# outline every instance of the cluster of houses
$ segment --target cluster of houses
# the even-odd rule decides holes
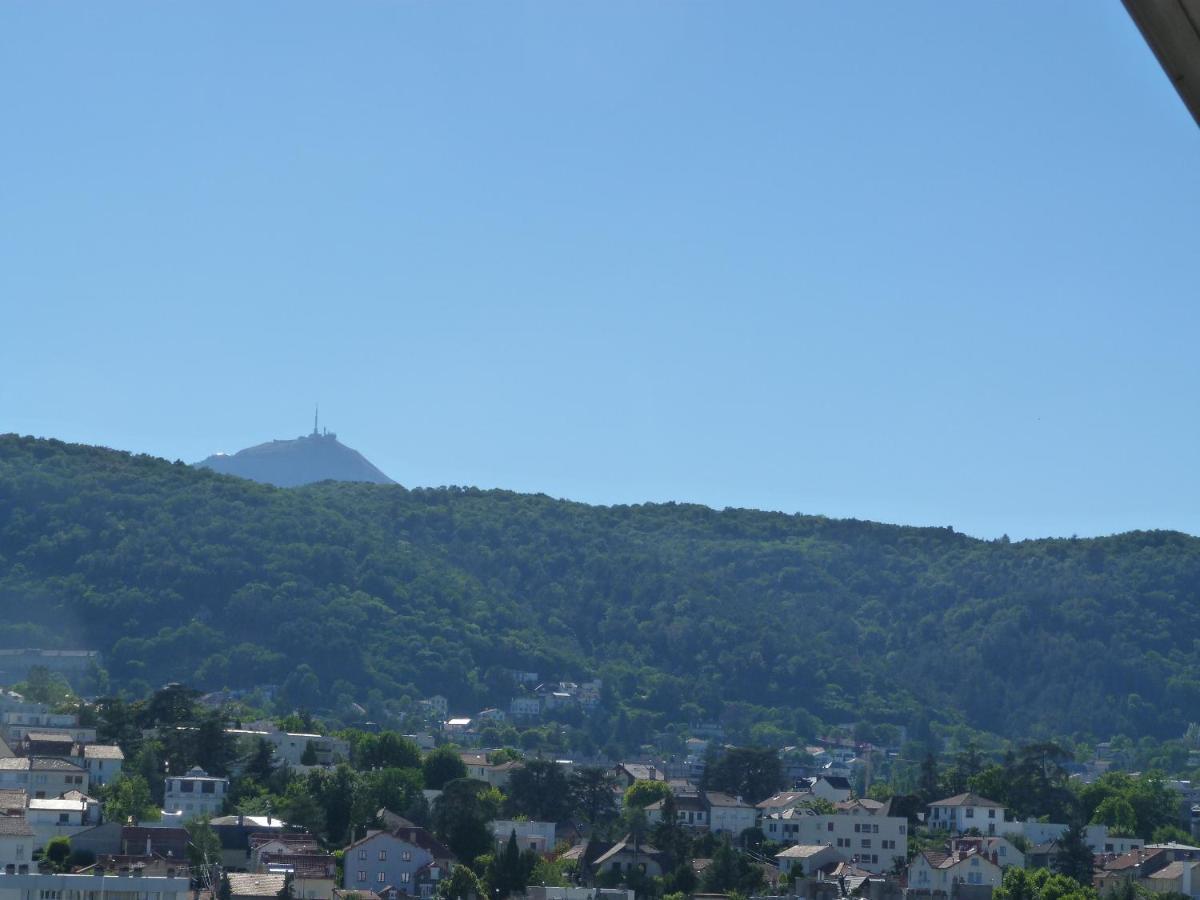
[[[419,702],[428,717],[442,731],[460,738],[476,738],[484,728],[509,723],[528,725],[555,711],[578,709],[586,713],[592,711],[600,704],[602,681],[598,679],[582,682],[538,682],[536,672],[509,672],[517,691],[505,708],[491,707],[479,711],[472,716],[450,714],[448,698],[436,694]]]

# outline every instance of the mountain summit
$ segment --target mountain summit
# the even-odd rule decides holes
[[[292,487],[326,480],[391,484],[396,483],[357,451],[339,442],[335,433],[318,430],[315,421],[313,433],[290,440],[276,440],[250,447],[233,454],[214,454],[196,464],[219,472],[281,487]]]

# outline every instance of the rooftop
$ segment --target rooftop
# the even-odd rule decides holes
[[[23,816],[0,816],[0,836],[23,837],[32,837],[35,833]]]
[[[930,804],[931,807],[985,807],[1004,808],[1002,804],[971,792],[965,792]]]

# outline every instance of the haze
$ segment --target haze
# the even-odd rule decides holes
[[[0,429],[191,460],[310,430],[316,400],[328,427],[403,485],[492,485],[600,503],[677,500],[946,526],[982,536],[1094,535],[1147,527],[1199,532],[1196,257],[1200,135],[1119,2],[991,4],[600,3],[286,3],[5,4],[0,10],[0,304]]]

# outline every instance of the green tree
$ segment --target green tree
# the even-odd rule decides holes
[[[185,826],[188,834],[188,854],[190,864],[195,867],[219,863],[221,859],[222,846],[218,836],[212,827],[207,817],[189,821]]]
[[[783,771],[778,752],[772,749],[749,747],[737,747],[729,749],[706,767],[702,781],[702,789],[718,791],[741,797],[748,803],[756,803],[772,795],[783,786]]]
[[[560,822],[569,816],[571,809],[570,783],[562,766],[550,760],[533,759],[511,773],[508,789],[507,807],[510,814],[523,815],[538,821]]]
[[[445,783],[441,794],[433,803],[432,818],[435,834],[447,845],[457,858],[468,864],[492,848],[492,835],[489,824],[498,814],[501,801],[500,794],[484,782],[462,778]]]
[[[122,772],[111,783],[100,790],[106,816],[110,821],[127,822],[157,821],[160,817],[159,809],[153,801],[149,787],[145,779],[141,775]]]
[[[437,894],[438,900],[484,900],[487,894],[476,875],[467,865],[454,865],[448,878],[442,880],[438,885]]]
[[[53,836],[46,844],[43,853],[43,858],[54,872],[60,873],[67,871],[67,865],[72,853],[69,838],[65,836]]]
[[[273,745],[263,737],[255,737],[249,751],[242,759],[243,776],[252,779],[261,784],[266,784],[275,771],[276,764]]]
[[[669,785],[662,781],[636,780],[626,790],[624,796],[624,804],[626,808],[633,807],[644,808],[649,805],[672,795],[673,793]]]
[[[313,741],[309,740],[306,744],[305,748],[300,758],[301,765],[310,766],[315,766],[318,762],[318,757],[316,747]]]
[[[428,753],[422,764],[426,789],[435,790],[442,789],[446,784],[454,780],[466,778],[467,774],[466,766],[458,752],[453,746],[445,745]]]
[[[487,872],[487,882],[490,888],[489,897],[506,897],[511,894],[524,892],[527,885],[532,863],[523,858],[513,830],[503,850],[493,858]]]
[[[1090,821],[1094,824],[1102,824],[1108,827],[1110,834],[1122,836],[1134,836],[1137,829],[1137,818],[1132,806],[1126,798],[1118,795],[1113,795],[1105,798],[1096,809]]]
[[[573,771],[570,777],[570,799],[574,810],[589,824],[595,825],[611,820],[616,814],[616,806],[614,796],[614,787],[615,781],[609,770],[599,767],[580,767]]]
[[[1053,865],[1056,872],[1072,879],[1082,885],[1091,885],[1093,869],[1093,854],[1086,842],[1086,835],[1082,825],[1074,822],[1063,834],[1059,841],[1059,848],[1054,858]]]

